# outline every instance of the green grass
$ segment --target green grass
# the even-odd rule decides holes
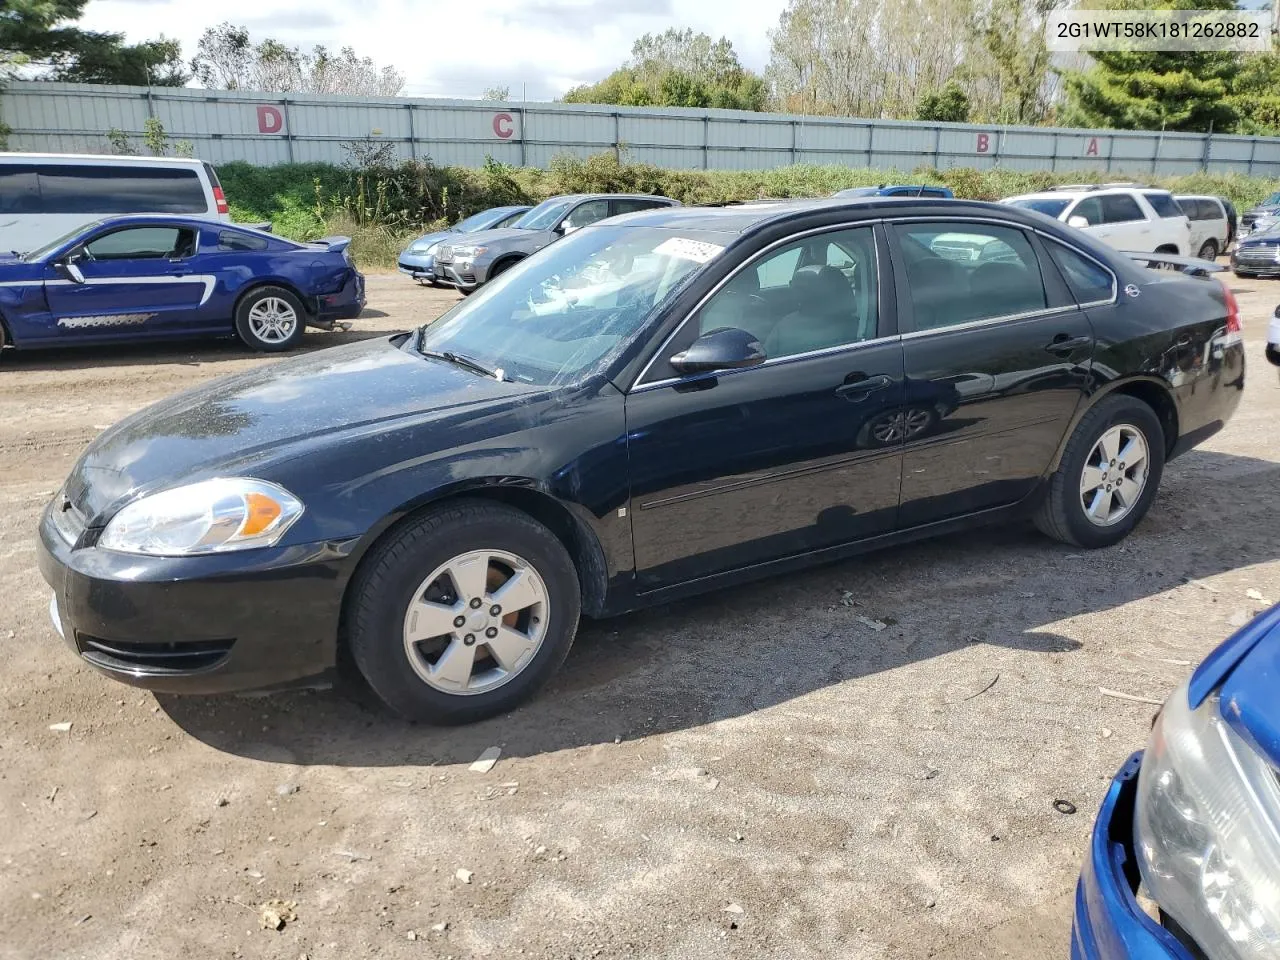
[[[270,220],[279,235],[305,240],[336,234],[352,236],[352,255],[364,269],[393,269],[399,252],[414,237],[492,206],[536,202],[563,192],[634,192],[667,195],[686,204],[779,197],[825,196],[841,188],[897,182],[948,185],[959,198],[991,200],[1068,183],[1136,180],[1182,193],[1213,194],[1228,198],[1243,211],[1277,188],[1277,181],[1268,178],[1198,173],[1173,177],[1121,171],[1099,174],[959,168],[940,171],[922,167],[912,171],[807,165],[794,165],[759,171],[666,170],[647,164],[620,162],[612,152],[586,158],[556,156],[549,170],[513,167],[490,161],[481,169],[437,166],[426,160],[377,169],[355,170],[327,164],[301,164],[259,167],[237,162],[218,168],[236,220],[250,222]]]

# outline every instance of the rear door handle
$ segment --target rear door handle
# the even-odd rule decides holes
[[[853,402],[857,402],[865,399],[873,393],[891,386],[895,382],[890,376],[880,375],[843,384],[835,390],[836,394],[842,398]]]
[[[1087,336],[1070,337],[1065,334],[1059,334],[1049,343],[1044,346],[1047,351],[1056,354],[1068,354],[1077,350],[1092,346],[1094,342],[1094,338]]]

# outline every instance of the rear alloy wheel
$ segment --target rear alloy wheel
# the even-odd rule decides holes
[[[352,657],[374,691],[394,710],[408,719],[439,723],[470,722],[510,710],[533,693],[556,671],[571,646],[578,622],[580,599],[577,573],[566,550],[552,533],[524,513],[504,505],[482,501],[460,501],[433,509],[393,532],[372,550],[353,583],[346,622]]]
[[[1109,546],[1122,540],[1145,515],[1156,493],[1164,465],[1165,435],[1155,412],[1141,400],[1125,395],[1114,395],[1101,401],[1080,420],[1067,445],[1058,469],[1050,479],[1049,491],[1034,520],[1041,531],[1054,538],[1080,547],[1093,548]]]
[[[245,296],[237,306],[235,324],[238,336],[250,348],[264,352],[281,352],[296,346],[302,338],[305,329],[306,315],[302,305],[294,294],[281,287],[267,286],[255,289]]]
[[[1197,254],[1198,259],[1212,261],[1216,260],[1217,254],[1217,243],[1212,239],[1204,241]]]

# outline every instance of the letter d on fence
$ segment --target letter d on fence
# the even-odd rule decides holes
[[[260,133],[281,133],[283,129],[283,118],[281,112],[275,107],[267,105],[259,105],[257,109],[258,129]]]

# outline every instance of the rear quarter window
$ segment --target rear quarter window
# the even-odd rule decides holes
[[[1081,254],[1072,248],[1053,240],[1046,240],[1045,246],[1051,258],[1059,269],[1078,303],[1088,303],[1111,300],[1114,295],[1114,280],[1111,273],[1091,259]]]
[[[253,252],[266,250],[268,246],[268,241],[264,238],[235,231],[220,231],[217,237],[217,250],[223,252]]]
[[[37,168],[42,210],[46,213],[59,214],[207,213],[208,206],[201,180],[194,169],[111,166],[48,165]]]
[[[18,165],[0,165],[0,213],[37,213],[41,212],[37,174],[34,166]]]

